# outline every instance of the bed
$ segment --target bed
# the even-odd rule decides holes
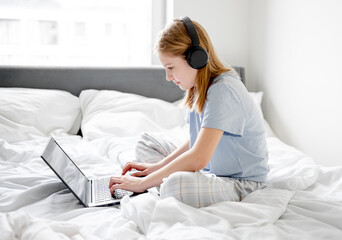
[[[165,80],[164,70],[159,67],[116,68],[36,67],[10,67],[2,66],[0,73],[0,239],[12,239],[342,239],[342,167],[324,167],[317,164],[311,157],[281,141],[273,132],[265,119],[270,171],[268,178],[268,186],[249,195],[240,202],[223,202],[202,208],[192,208],[172,198],[160,199],[154,190],[132,198],[124,197],[118,205],[85,209],[80,203],[52,172],[40,157],[50,137],[54,136],[87,176],[92,177],[119,174],[122,167],[127,161],[140,161],[141,154],[137,154],[137,148],[145,134],[152,135],[158,144],[164,141],[177,147],[185,139],[188,130],[184,118],[184,109],[181,104],[183,93],[178,87]],[[146,145],[156,158],[166,155],[163,149],[155,148],[151,145]],[[262,92],[250,92],[261,112]],[[244,67],[234,67],[245,82]]]

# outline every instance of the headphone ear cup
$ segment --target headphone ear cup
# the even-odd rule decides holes
[[[193,46],[189,47],[185,54],[187,63],[193,68],[196,69],[200,69],[206,66],[209,60],[209,57],[207,51],[200,46]]]

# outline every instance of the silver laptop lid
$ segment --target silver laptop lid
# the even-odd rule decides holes
[[[55,173],[64,183],[71,191],[80,201],[84,206],[87,206],[86,192],[88,181],[88,179],[70,158],[53,138],[51,138],[44,152],[41,156],[43,159]]]

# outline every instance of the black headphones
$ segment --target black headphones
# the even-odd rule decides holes
[[[196,29],[194,25],[189,17],[184,17],[180,19],[184,24],[187,30],[189,35],[192,42],[192,46],[191,46],[186,50],[185,54],[187,63],[193,68],[196,69],[200,69],[206,66],[209,60],[209,56],[206,50],[200,46],[200,42],[197,33]]]

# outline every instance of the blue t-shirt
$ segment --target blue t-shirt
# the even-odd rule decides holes
[[[207,91],[207,99],[201,115],[197,112],[188,110],[186,119],[190,127],[190,148],[194,145],[200,130],[203,127],[219,129],[225,131],[221,138],[212,158],[209,163],[202,171],[213,173],[218,176],[222,176],[259,182],[265,182],[269,168],[267,163],[268,159],[268,153],[262,115],[261,114],[242,82],[234,74],[226,72],[220,75],[214,79],[212,84]]]

